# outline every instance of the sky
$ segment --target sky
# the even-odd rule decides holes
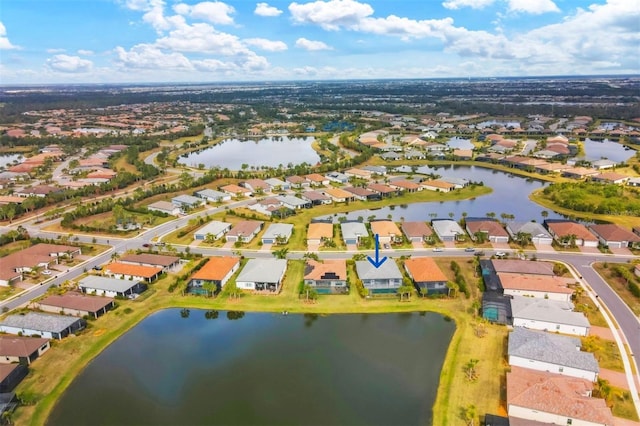
[[[640,0],[313,0],[255,2],[250,0],[206,1],[177,0],[2,0],[0,7],[0,84],[206,82],[412,78],[640,74]]]

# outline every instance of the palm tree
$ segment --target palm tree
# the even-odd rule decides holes
[[[276,250],[272,252],[273,256],[277,258],[278,259],[285,259],[287,258],[287,254],[289,250],[287,247]]]

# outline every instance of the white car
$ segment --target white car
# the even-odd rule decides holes
[[[505,257],[506,255],[506,253],[504,252],[497,252],[494,254],[498,257]]]
[[[51,275],[52,273],[52,271],[50,270],[43,270],[41,273],[44,275]]]
[[[433,248],[433,252],[442,252],[444,251],[443,248],[438,247],[434,247],[436,248]]]

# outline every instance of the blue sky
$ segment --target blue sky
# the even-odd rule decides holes
[[[288,1],[96,0],[2,0],[0,11],[0,84],[136,82],[194,82],[374,78],[407,78],[619,74],[640,74],[640,0],[340,0]]]

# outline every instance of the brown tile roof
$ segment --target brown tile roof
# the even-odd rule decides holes
[[[300,184],[304,182],[306,182],[306,180],[302,177],[294,175],[294,176],[285,177],[287,178],[285,180],[293,184]]]
[[[352,198],[353,194],[342,189],[338,188],[326,188],[328,189],[323,189],[323,192],[331,197],[336,198]]]
[[[533,410],[605,425],[614,425],[613,415],[603,399],[588,397],[593,388],[593,384],[584,379],[576,378],[512,366],[510,371],[507,375],[507,405],[527,408]]]
[[[492,259],[491,262],[496,272],[513,273],[537,275],[546,275],[551,276],[555,275],[553,269],[553,264],[549,262],[522,260],[496,259]]]
[[[49,341],[49,339],[41,338],[10,336],[0,336],[0,356],[12,356],[21,357],[30,355]]]
[[[261,179],[250,179],[246,181],[245,182],[245,183],[250,185],[253,189],[259,189],[268,190],[270,187],[266,182]]]
[[[0,381],[4,381],[13,371],[19,368],[25,368],[19,364],[0,364]]]
[[[252,191],[234,184],[229,184],[224,186],[220,187],[220,190],[228,192],[235,194],[241,193],[244,194],[249,193]]]
[[[381,221],[374,221],[370,222],[371,229],[373,234],[377,234],[381,236],[400,236],[401,232],[397,225],[391,221],[383,220]]]
[[[604,172],[596,175],[592,177],[594,179],[607,181],[612,182],[620,181],[625,179],[629,179],[631,177],[630,176],[614,172]]]
[[[310,223],[308,228],[307,235],[307,239],[328,238],[333,238],[333,224],[329,223],[317,222],[313,222],[315,223]]]
[[[75,252],[80,249],[78,247],[62,245],[48,244],[38,244],[0,258],[0,279],[11,279],[20,275],[15,270],[23,267],[32,268],[41,263],[49,263],[55,260],[55,257],[49,256],[53,253],[64,253],[68,251]]]
[[[486,232],[490,236],[504,237],[508,237],[509,235],[499,222],[489,220],[485,221],[470,221],[472,220],[466,222],[466,225],[472,235],[478,232]]]
[[[192,279],[196,279],[216,281],[221,281],[240,261],[240,257],[224,256],[222,257],[211,257],[205,265],[190,278]]]
[[[415,282],[439,282],[448,280],[446,276],[432,258],[428,257],[423,257],[421,258],[410,258],[405,261],[405,267],[412,278]]]
[[[579,239],[587,241],[597,241],[597,238],[583,225],[578,223],[572,222],[548,222],[548,226],[551,231],[556,235],[562,237],[571,235],[575,235]]]
[[[229,236],[247,236],[252,234],[258,230],[262,226],[263,222],[259,221],[248,220],[244,220],[237,223],[227,234]]]
[[[366,197],[373,195],[377,194],[376,193],[368,189],[360,187],[345,187],[344,190],[353,194],[357,196]]]
[[[401,225],[402,231],[409,237],[418,237],[431,236],[433,233],[432,229],[424,222],[403,222]]]
[[[304,279],[315,280],[319,280],[324,279],[323,276],[328,273],[334,273],[338,277],[333,279],[346,280],[346,260],[325,260],[322,262],[318,262],[310,258],[306,263]]]
[[[395,189],[390,187],[390,186],[383,184],[373,183],[367,186],[367,188],[376,192],[383,193],[395,193],[396,191]]]
[[[601,224],[599,225],[590,225],[590,229],[595,233],[600,236],[604,239],[608,241],[619,241],[640,242],[640,236],[616,224]]]
[[[126,264],[124,263],[111,263],[105,267],[105,272],[115,274],[120,274],[134,276],[146,278],[151,278],[162,272],[162,269],[158,267],[147,266]]]
[[[574,281],[570,279],[554,276],[536,275],[532,275],[512,273],[497,273],[498,276],[502,285],[505,290],[512,290],[533,291],[551,293],[572,294],[573,290],[567,287],[567,284]]]
[[[305,176],[306,180],[312,181],[314,182],[321,183],[328,180],[327,178],[319,174],[315,173],[311,174],[309,174]]]
[[[425,181],[421,183],[422,186],[426,186],[430,187],[439,188],[450,190],[455,188],[455,184],[439,180],[428,180],[430,181]]]
[[[415,189],[419,189],[421,185],[405,180],[398,180],[390,183],[390,186],[394,186],[399,188],[410,189],[408,190]]]
[[[120,260],[122,262],[126,262],[160,266],[165,267],[169,266],[179,261],[180,258],[175,256],[169,256],[154,254],[149,254],[141,253],[139,254],[131,254],[123,256]]]
[[[62,295],[52,295],[38,302],[39,305],[44,305],[62,308],[80,310],[90,312],[96,312],[104,308],[113,302],[113,299],[108,297],[88,296],[73,292],[70,292]]]

